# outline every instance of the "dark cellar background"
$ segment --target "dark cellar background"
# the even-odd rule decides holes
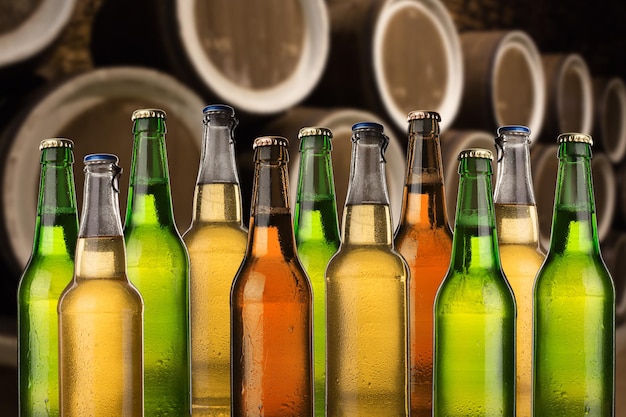
[[[584,58],[593,76],[620,77],[626,81],[626,2],[618,0],[608,1],[573,0],[441,0],[450,13],[458,31],[502,29],[520,29],[529,34],[541,52],[578,53]],[[34,85],[40,85],[93,69],[94,64],[90,55],[90,38],[92,24],[97,13],[109,0],[77,0],[72,19],[63,31],[60,37],[44,54],[6,73],[0,67],[0,132],[8,127],[12,117],[20,111],[27,95],[22,93]],[[15,307],[15,296],[17,277],[0,264],[0,337],[12,338],[16,334]],[[17,375],[15,364],[5,360],[0,362],[0,415],[8,417],[17,416]],[[48,0],[0,0],[0,25],[11,19],[11,13],[15,13],[19,5]],[[626,416],[626,407],[620,405],[620,394],[618,394],[618,416]],[[110,27],[111,36],[115,35],[116,27]],[[326,0],[336,3],[342,0]],[[0,249],[7,243],[0,243]]]

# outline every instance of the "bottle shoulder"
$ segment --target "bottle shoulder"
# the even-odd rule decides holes
[[[232,292],[233,300],[250,300],[255,299],[259,301],[289,301],[310,303],[312,298],[312,290],[310,281],[300,262],[295,258],[289,260],[277,257],[261,257],[257,258],[245,257],[233,281]]]
[[[613,280],[601,256],[578,252],[566,253],[560,255],[548,254],[536,277],[535,292],[541,296],[548,296],[559,293],[566,296],[569,292],[572,297],[583,294],[588,295],[603,295],[615,292]]]
[[[342,245],[339,250],[331,259],[327,267],[326,275],[329,280],[333,277],[348,276],[360,276],[376,278],[382,276],[390,276],[405,280],[408,278],[408,268],[406,262],[402,256],[389,246],[381,245]]]
[[[41,256],[30,259],[20,278],[18,286],[18,296],[19,300],[30,299],[43,299],[58,298],[61,293],[72,279],[74,272],[74,261],[68,256]]]
[[[118,314],[123,311],[129,311],[135,313],[141,313],[143,310],[143,300],[138,290],[124,277],[115,279],[97,279],[75,280],[64,290],[60,297],[58,306],[59,314],[64,312],[77,314],[104,313],[108,312]]]
[[[213,244],[222,244],[227,241],[231,245],[239,246],[243,241],[244,247],[247,241],[248,233],[247,228],[240,222],[193,222],[189,228],[184,233],[182,237],[185,244],[189,247],[199,245],[209,247]]]
[[[436,308],[438,312],[446,312],[450,313],[463,311],[484,312],[499,312],[508,316],[515,317],[515,300],[511,289],[505,277],[500,271],[484,269],[469,272],[449,271],[439,288],[436,298]]]

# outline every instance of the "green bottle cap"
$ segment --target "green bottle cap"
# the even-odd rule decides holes
[[[593,144],[593,140],[591,136],[586,134],[580,133],[563,133],[558,136],[557,140],[558,144],[569,142],[573,142],[586,143],[592,146]]]
[[[39,148],[39,150],[50,148],[68,148],[73,149],[74,143],[72,140],[64,138],[49,138],[41,141]]]
[[[317,136],[322,135],[331,138],[333,137],[332,131],[330,129],[323,127],[304,127],[299,131],[298,135],[298,139],[301,139],[302,137],[311,136]]]
[[[470,148],[464,150],[459,153],[458,160],[469,158],[477,158],[493,160],[493,154],[490,150],[479,148]]]
[[[254,140],[253,145],[253,149],[256,149],[257,147],[270,146],[277,146],[288,147],[289,143],[287,139],[283,137],[279,136],[262,136],[264,137],[259,137]]]
[[[131,117],[131,121],[142,118],[157,118],[166,119],[166,111],[159,109],[138,109],[133,112]]]

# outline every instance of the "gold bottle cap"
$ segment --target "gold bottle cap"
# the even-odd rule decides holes
[[[72,140],[64,138],[49,138],[41,141],[39,148],[40,151],[44,149],[51,148],[67,148],[74,149],[74,143]]]
[[[586,143],[592,146],[593,144],[593,140],[591,136],[586,134],[580,133],[563,133],[558,136],[557,140],[558,144],[566,142],[573,142]]]
[[[257,147],[270,146],[277,146],[288,147],[289,143],[287,139],[283,137],[279,136],[262,136],[264,137],[259,137],[254,140],[253,145],[253,149],[256,149]]]
[[[458,160],[469,158],[477,158],[493,160],[493,153],[489,150],[481,148],[470,148],[464,150],[459,153]]]
[[[333,137],[332,131],[330,129],[323,127],[304,127],[299,131],[298,135],[298,139],[301,139],[302,137],[309,136],[318,136],[322,135],[331,138]]]
[[[132,121],[143,118],[157,118],[166,119],[166,111],[159,109],[137,109],[132,113],[131,120]]]
[[[407,122],[414,120],[429,119],[433,119],[437,121],[437,122],[441,122],[441,117],[439,113],[432,111],[418,110],[417,110],[409,112],[407,118]]]

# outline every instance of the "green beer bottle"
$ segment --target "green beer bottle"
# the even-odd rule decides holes
[[[43,140],[40,145],[41,155],[41,169],[39,195],[32,253],[23,273],[18,288],[19,412],[21,417],[59,417],[58,388],[58,327],[57,304],[62,291],[72,279],[74,268],[74,259],[78,229],[78,222],[73,171],[73,142],[67,139],[56,138]]]
[[[468,149],[459,154],[459,172],[460,176],[451,260],[449,269],[439,289],[435,300],[434,347],[434,372],[433,417],[493,417],[498,416],[515,417],[515,304],[512,292],[501,268],[496,234],[491,177],[492,173],[492,152],[482,149]]]
[[[452,244],[452,234],[447,218],[439,134],[440,115],[436,112],[424,111],[414,111],[408,114],[409,127],[406,177],[405,182],[400,223],[395,235],[395,243],[397,250],[407,262],[411,276],[409,291],[410,376],[411,410],[411,417],[432,417],[433,321],[433,307],[436,293],[448,269]]]
[[[59,366],[60,416],[65,417],[143,417],[143,304],[141,296],[127,279],[125,248],[120,217],[118,197],[118,178],[121,170],[117,164],[119,158],[110,154],[92,154],[85,156],[85,182],[82,213],[76,249],[74,278],[61,295],[58,303],[59,337]]]
[[[547,256],[536,278],[533,301],[534,308],[533,315],[533,416],[572,417],[576,416],[609,417],[614,416],[615,330],[615,295],[613,282],[602,259],[598,241],[595,206],[590,165],[592,138],[585,134],[569,133],[558,136],[559,148],[558,152],[559,164],[550,244]]]
[[[245,254],[248,233],[242,223],[241,193],[235,158],[235,147],[233,131],[237,123],[232,107],[218,104],[204,107],[204,125],[203,144],[197,181],[194,196],[194,207],[191,225],[183,237],[189,252],[191,269],[190,286],[192,380],[192,412],[194,416],[230,417],[230,293],[233,280]]]
[[[498,129],[498,137],[494,140],[498,153],[498,171],[494,194],[494,203],[499,250],[502,267],[515,297],[517,311],[516,332],[516,417],[531,417],[532,367],[532,294],[536,275],[545,257],[539,246],[539,227],[530,167],[530,130],[524,126],[503,126]]]
[[[366,416],[405,417],[409,416],[408,361],[408,295],[409,273],[404,259],[394,250],[389,202],[384,169],[384,152],[388,142],[380,123],[362,122],[353,125],[352,154],[349,186],[343,215],[342,242],[339,250],[330,261],[325,274],[327,289],[327,417]]]
[[[315,397],[315,415],[321,417],[325,416],[326,314],[326,288],[324,275],[328,262],[338,249],[340,242],[339,231],[331,157],[331,143],[332,133],[328,128],[308,127],[300,130],[298,137],[301,141],[300,146],[300,166],[294,218],[294,228],[299,259],[311,281],[314,300],[314,374]]]
[[[124,233],[126,249],[128,279],[139,289],[144,301],[144,394],[146,415],[154,417],[177,416],[187,416],[191,415],[189,341],[189,264],[187,251],[174,223],[165,143],[165,111],[154,109],[139,109],[132,114],[134,141]]]

